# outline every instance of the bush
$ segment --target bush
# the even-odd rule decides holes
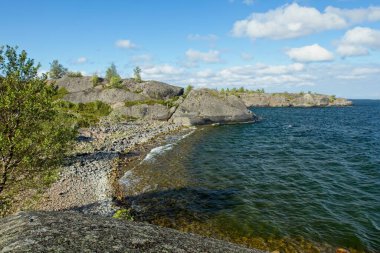
[[[66,75],[69,77],[83,77],[82,73],[80,72],[74,72],[69,71]]]
[[[107,104],[101,101],[97,101],[86,103],[81,103],[77,104],[66,101],[59,101],[56,106],[60,108],[60,110],[70,115],[74,118],[78,127],[88,127],[97,123],[98,123],[101,117],[108,116],[112,112],[112,108]]]
[[[95,74],[91,77],[91,81],[94,87],[100,84],[101,81],[99,77],[97,77],[99,76]]]
[[[118,76],[113,76],[110,80],[109,85],[110,87],[115,88],[122,89],[123,87],[121,78]]]
[[[56,95],[53,96],[53,99],[56,100],[62,99],[69,93],[65,87],[61,87],[57,89],[57,88],[56,86],[57,91]]]
[[[58,62],[58,60],[54,60],[50,65],[49,77],[53,79],[58,79],[63,77],[67,72],[67,68],[64,68],[63,65]]]
[[[118,210],[117,210],[113,216],[113,218],[118,219],[128,220],[133,221],[134,219],[132,215],[130,213],[130,209],[120,209]]]
[[[17,49],[7,46],[5,50],[1,46],[0,51],[0,93],[0,161],[0,198],[4,192],[10,192],[9,189],[22,188],[27,187],[30,180],[41,177],[60,163],[76,134],[71,122],[55,105],[54,98],[58,93],[57,89],[47,83],[46,76],[38,77],[39,65],[35,65],[33,60],[28,58],[26,52],[17,53]],[[40,186],[34,183],[34,187]]]

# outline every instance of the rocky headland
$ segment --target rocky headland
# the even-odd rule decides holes
[[[333,96],[318,94],[309,93],[303,94],[305,93],[244,93],[239,95],[240,99],[244,102],[245,106],[250,107],[320,107],[343,106],[351,106],[352,102],[346,99],[342,98],[337,98]]]

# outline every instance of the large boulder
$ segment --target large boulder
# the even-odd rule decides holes
[[[63,98],[66,100],[75,103],[85,103],[94,101],[98,100],[109,104],[113,104],[122,102],[127,101],[135,101],[146,100],[148,97],[141,94],[134,93],[123,89],[110,88],[100,89],[96,88],[92,88],[87,90],[73,93],[70,93]]]
[[[201,89],[199,90],[192,90],[183,102],[179,105],[177,109],[170,119],[172,122],[181,124],[186,126],[218,123],[241,122],[253,121],[255,117],[253,113],[247,109],[243,102],[238,97],[231,95],[224,96],[216,91],[207,89]]]
[[[156,120],[168,120],[170,117],[172,113],[175,108],[170,108],[164,105],[160,104],[149,105],[145,104],[137,104],[139,105],[135,105],[126,107],[124,106],[115,108],[114,113],[125,116],[133,118],[145,119]]]
[[[56,86],[65,88],[69,93],[78,92],[90,89],[94,86],[91,80],[91,77],[73,77],[65,76],[57,80],[55,80],[55,84]]]
[[[31,212],[29,213],[20,213],[0,220],[0,248],[1,252],[211,252],[242,252],[262,253],[262,251],[247,248],[219,240],[211,239],[192,234],[183,233],[170,229],[156,226],[145,223],[122,221],[111,218],[102,217],[94,215],[85,215],[73,212]]]
[[[141,93],[142,94],[148,96],[153,99],[163,99],[161,100],[169,99],[174,97],[183,95],[184,89],[181,87],[179,87],[167,84],[162,82],[152,81],[146,81],[139,83],[136,82],[132,79],[125,79],[122,84],[126,86],[126,88],[127,88],[133,92]]]

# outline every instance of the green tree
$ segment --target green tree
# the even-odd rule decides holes
[[[0,47],[0,157],[0,198],[3,191],[13,186],[14,182],[24,182],[54,168],[59,163],[68,147],[70,142],[75,136],[75,130],[65,116],[64,116],[55,108],[54,96],[57,95],[57,88],[48,84],[46,75],[39,77],[37,73],[40,65],[35,65],[33,60],[28,58],[25,51],[18,53],[16,48],[8,47]]]
[[[140,83],[142,82],[141,75],[141,68],[137,66],[134,70],[134,78],[136,82]]]
[[[113,62],[110,67],[106,70],[106,80],[111,81],[112,77],[116,77],[120,79],[121,79],[121,78],[117,71],[116,66]]]
[[[54,60],[50,65],[49,77],[53,79],[58,79],[64,76],[67,72],[68,71],[67,68],[63,67],[64,66],[57,61],[59,60]]]

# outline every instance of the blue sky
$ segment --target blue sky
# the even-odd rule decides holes
[[[41,71],[47,71],[52,60],[57,59],[72,71],[81,71],[89,76],[95,73],[102,75],[113,61],[123,77],[130,77],[135,66],[141,66],[143,78],[159,80],[182,86],[189,84],[199,87],[221,88],[242,86],[252,89],[262,88],[270,92],[287,91],[291,92],[308,91],[332,94],[352,98],[380,98],[380,20],[380,1],[356,0],[305,0],[301,1],[247,0],[141,0],[137,1],[127,0],[59,0],[53,1],[33,0],[0,0],[0,45],[16,45],[28,52],[31,57],[42,64]]]

